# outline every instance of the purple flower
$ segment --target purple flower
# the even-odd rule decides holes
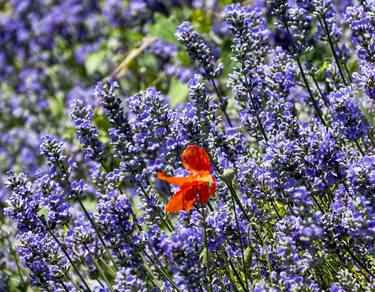
[[[205,76],[210,79],[217,77],[220,73],[220,66],[216,66],[216,61],[211,49],[204,39],[200,36],[198,32],[194,30],[190,23],[186,21],[177,27],[176,35],[178,39],[185,47],[192,60],[198,63],[199,67],[199,73]]]
[[[99,132],[95,126],[91,126],[93,115],[94,114],[90,106],[84,106],[83,100],[75,100],[72,105],[73,111],[72,109],[71,115],[74,125],[74,127],[78,136],[84,152],[86,158],[91,160],[100,161],[102,157],[104,149],[103,143],[99,139]]]
[[[367,138],[367,127],[364,121],[364,117],[359,107],[358,103],[356,99],[355,94],[356,93],[352,87],[345,87],[336,92],[332,92],[328,97],[330,104],[330,111],[332,118],[332,125],[335,131],[340,134],[340,136],[349,140],[356,140],[362,138],[366,140]]]
[[[353,6],[349,6],[346,11],[346,20],[349,24],[352,31],[352,39],[357,48],[358,56],[361,60],[365,60],[371,63],[375,62],[374,56],[375,50],[375,45],[373,40],[374,36],[375,26],[374,22],[372,21],[371,10],[371,4],[367,4],[366,2],[360,3],[362,4],[357,3]]]
[[[18,251],[22,264],[30,270],[31,284],[38,287],[45,288],[52,284],[55,287],[62,287],[62,283],[67,280],[66,277],[70,267],[60,248],[54,240],[46,233],[35,233],[31,231],[23,233],[18,236],[19,243]]]

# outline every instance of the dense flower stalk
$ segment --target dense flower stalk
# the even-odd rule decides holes
[[[200,67],[199,72],[208,78],[215,78],[220,72],[222,66],[216,66],[216,61],[211,49],[208,45],[195,29],[191,25],[189,22],[185,22],[178,26],[177,29],[176,36],[181,43],[186,47],[187,51],[192,59],[197,62]]]
[[[94,112],[90,107],[85,106],[82,100],[75,100],[72,106],[73,109],[71,113],[72,121],[73,119],[75,129],[83,148],[83,150],[85,153],[86,159],[91,159],[99,162],[102,157],[104,148],[103,143],[99,139],[99,134],[97,129],[95,126],[91,126],[91,124]]]

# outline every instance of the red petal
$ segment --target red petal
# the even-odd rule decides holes
[[[207,204],[209,200],[209,187],[207,183],[201,183],[198,188],[199,192],[199,202]]]
[[[200,204],[201,203],[208,203],[210,194],[209,184],[207,182],[197,181],[192,182],[190,185],[191,190],[188,191],[189,195],[191,192],[191,196],[198,196]]]
[[[190,145],[185,148],[185,149],[181,156],[183,166],[191,173],[194,174],[198,174],[198,172],[207,171],[208,173],[211,171],[211,167],[208,154],[206,152],[204,148],[196,145]]]
[[[196,178],[197,177],[192,176],[182,177],[178,177],[168,176],[163,173],[159,172],[158,171],[157,176],[158,178],[169,183],[173,184],[177,186],[182,186],[187,183],[193,182]]]
[[[212,182],[213,180],[210,190],[210,195],[213,197],[215,197],[216,191],[216,182],[215,178],[211,176],[212,178]]]
[[[183,187],[172,196],[170,200],[167,204],[164,211],[169,212],[188,211],[192,209],[196,200],[196,192],[194,192],[193,188],[189,185],[190,186],[185,186]]]

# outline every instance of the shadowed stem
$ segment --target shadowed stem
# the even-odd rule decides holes
[[[305,85],[310,97],[311,103],[312,101],[313,106],[321,121],[324,126],[327,127],[327,125],[323,117],[323,115],[319,107],[317,102],[314,97],[306,76],[304,72],[303,67],[298,57],[296,60],[301,73],[301,75]]]
[[[105,288],[104,284],[99,280],[99,278],[96,279],[96,280],[102,288]]]
[[[139,255],[142,259],[145,270],[150,274],[150,278],[153,283],[155,284],[153,279],[151,279],[151,277],[154,278],[154,276],[152,273],[152,272],[148,266],[146,265],[147,263],[144,259],[143,254],[149,259],[156,268],[157,270],[161,272],[162,276],[163,276],[170,282],[173,287],[177,287],[172,278],[161,268],[157,265],[155,261],[148,255],[144,247],[143,247],[141,251],[139,251]],[[155,258],[155,260],[158,260],[153,250],[151,245],[147,242],[146,243],[150,249],[151,252]],[[142,227],[136,222],[135,224],[136,226],[140,231],[141,232],[143,231]],[[121,226],[125,233],[126,233],[126,230]],[[159,264],[162,268],[162,265],[159,260]],[[134,214],[133,210],[132,213]],[[178,290],[179,292],[178,288],[176,288]]]
[[[272,206],[276,213],[279,220],[281,220],[281,216],[280,215],[277,207],[273,201],[272,200],[270,201]]]
[[[315,77],[314,72],[311,71],[311,66],[309,69],[310,75],[320,95],[320,96],[327,108],[329,108],[329,104],[327,100],[325,99],[322,91],[320,87],[316,78]],[[311,62],[308,57],[305,51],[304,55],[305,59],[307,63],[307,64],[311,63]]]
[[[144,258],[144,256],[140,253],[139,255],[141,256],[142,262],[145,269],[145,275],[146,273],[148,278],[152,283],[152,284],[158,287],[160,287],[160,285],[159,283],[155,283],[155,281],[157,281],[154,276],[152,271],[148,264]]]
[[[358,141],[358,138],[357,140],[356,138],[355,143],[358,149],[362,155],[363,156],[365,156],[365,154],[360,145]]]
[[[168,281],[177,291],[181,291],[179,289],[171,277],[161,268],[163,266],[162,265],[159,261],[159,263],[161,267],[159,267],[156,263],[151,257],[152,256],[148,255],[145,249],[142,250],[143,254],[151,261],[158,271],[162,272],[161,273]],[[155,254],[151,245],[147,242],[146,243],[149,247],[151,252],[155,258],[155,260],[158,260],[157,256]],[[134,221],[138,229],[142,232],[143,230],[141,226],[139,224],[135,218],[135,221]],[[101,163],[103,167],[106,171],[107,173],[109,172],[102,161],[101,162]],[[120,193],[123,194],[122,190],[118,188],[117,188]],[[140,186],[143,190],[144,193],[146,193],[143,187],[140,184]],[[133,216],[135,216],[135,212],[132,211]],[[91,221],[90,217],[89,215],[89,220]],[[167,224],[165,225],[168,227],[169,227]],[[95,229],[94,225],[93,226]]]

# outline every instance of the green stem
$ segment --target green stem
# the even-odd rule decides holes
[[[324,103],[327,108],[329,107],[328,101],[324,98],[322,90],[321,90],[319,85],[315,77],[314,73],[311,73],[310,75],[320,95],[322,100],[323,100]],[[305,56],[308,61],[306,54]]]
[[[228,188],[231,194],[231,195],[237,204],[240,208],[244,216],[249,223],[251,222],[251,218],[249,217],[240,200],[235,190],[231,184],[231,183],[227,181],[225,177],[221,174],[222,179]],[[219,172],[218,168],[211,155],[209,153],[210,159],[214,166],[214,169]],[[255,234],[258,238],[259,239],[261,238],[257,231],[253,229],[253,230]]]
[[[96,260],[94,255],[91,252],[87,244],[84,244],[84,245],[90,256],[92,260],[102,276],[107,285],[109,289],[113,292],[112,286],[111,285],[104,272]]]
[[[60,283],[63,287],[66,292],[70,292],[69,291],[63,281],[60,282]]]
[[[256,108],[254,99],[252,94],[250,90],[249,89],[249,83],[246,75],[244,73],[243,75],[245,79],[246,85],[245,84],[246,91],[250,98],[251,102],[255,114],[256,120],[257,118],[258,127],[266,142],[268,142],[268,138],[262,123],[259,116],[258,112]],[[243,67],[245,66],[243,65],[242,65]]]
[[[181,292],[181,291],[177,286],[172,278],[162,269],[156,264],[150,255],[145,251],[143,251],[143,253],[153,264],[156,268],[169,282],[177,291]]]
[[[215,82],[214,79],[211,78],[210,80],[214,88],[216,93],[218,96],[220,101],[222,100],[222,96],[219,91]],[[224,114],[225,117],[227,121],[231,128],[232,126],[233,128],[233,125],[227,113],[225,108],[221,106],[221,109]]]
[[[273,201],[271,201],[271,204],[276,213],[279,220],[281,220],[281,217],[278,211],[278,209],[276,205],[275,205]]]
[[[358,268],[362,268],[365,271],[375,279],[375,275],[366,267],[366,265],[361,262],[361,259],[360,261],[346,244],[344,247],[344,248],[349,254],[356,264],[357,264]],[[365,275],[364,275],[369,282],[371,280]]]
[[[229,269],[226,265],[224,268],[224,272],[228,278],[231,283],[233,288],[234,288],[235,291],[239,291],[237,287],[236,286],[235,281],[230,273]],[[245,289],[245,287],[241,285],[243,288],[245,292],[246,287]],[[222,290],[225,291],[225,289]]]
[[[312,193],[311,196],[313,200],[318,207],[322,214],[324,214],[325,213],[323,208],[321,206],[318,201]]]
[[[261,242],[264,250],[265,250],[266,256],[267,265],[270,275],[270,282],[273,287],[273,281],[271,277],[272,269],[270,260],[269,255],[266,244],[265,243],[263,239],[264,238],[261,238]],[[256,228],[258,227],[253,227]]]
[[[116,274],[116,272],[112,269],[113,268],[109,266],[101,256],[100,260],[106,267],[108,270],[108,272],[109,270],[114,277]]]
[[[230,266],[236,277],[239,281],[241,286],[244,290],[244,291],[248,291],[247,287],[246,286],[243,282],[243,281],[238,273],[236,268],[232,262],[230,260],[229,262]]]
[[[331,37],[329,29],[328,24],[326,21],[325,15],[323,15],[322,18],[324,27],[327,35],[330,47],[336,63],[341,77],[345,85],[346,86],[347,86],[347,82],[344,76],[339,60],[334,47],[333,41]],[[319,20],[320,21],[321,23],[321,20]],[[318,18],[320,19],[320,17]]]
[[[173,232],[173,229],[172,224],[168,218],[166,219],[163,218],[163,212],[160,207],[158,207],[160,215],[160,217],[162,221],[167,228],[170,232]],[[146,191],[140,182],[139,184],[138,184],[142,191],[144,195],[148,200],[149,198]]]
[[[362,155],[363,156],[365,156],[365,154],[360,145],[357,139],[356,138],[355,143],[358,149]]]
[[[172,224],[169,219],[167,219],[165,220],[162,215],[163,214],[161,209],[158,207],[160,213],[160,217],[164,224],[171,233],[173,231]],[[141,183],[138,183],[138,185],[142,190],[143,194],[145,195],[148,200],[149,198],[147,194],[147,193]],[[100,162],[102,166],[105,170],[108,174],[109,172],[109,171],[106,167],[102,161],[100,161]],[[121,190],[118,188],[117,188],[120,193],[123,194]],[[131,171],[133,171],[132,169]]]
[[[204,244],[207,261],[207,270],[209,281],[209,286],[208,284],[209,290],[209,291],[213,291],[212,285],[212,281],[211,266],[210,255],[208,247],[207,233],[206,226],[206,217],[203,205],[202,203],[201,205],[202,223],[204,231]],[[199,192],[198,193],[199,195]]]
[[[9,249],[12,256],[13,256],[16,263],[18,273],[21,280],[21,284],[24,285],[25,283],[24,279],[21,272],[21,267],[17,256],[12,246],[12,244],[9,238],[7,238],[9,246]]]
[[[324,119],[321,111],[319,107],[318,108],[318,104],[313,95],[313,93],[309,85],[307,78],[305,74],[301,63],[298,57],[297,59],[297,63],[303,80],[310,97],[311,103],[312,101],[313,106],[321,121],[324,126],[327,127],[327,125]]]
[[[69,275],[67,275],[67,277],[70,282],[77,290],[78,291],[82,289],[80,288],[79,288],[77,284],[74,282],[73,281]]]
[[[281,192],[286,201],[286,204],[289,210],[294,217],[296,215],[288,201],[288,197],[285,192],[284,190],[281,182],[280,179],[277,179],[278,184],[281,186],[280,189]]]
[[[109,257],[116,270],[118,270],[118,269],[115,262],[104,241],[95,223],[92,219],[89,213],[84,205],[80,199],[78,197],[78,201],[87,218],[90,222],[100,241]]]
[[[142,259],[143,265],[148,275],[148,277],[153,284],[154,286],[159,287],[160,287],[160,284],[159,283],[155,283],[155,281],[157,281],[154,276],[152,271],[148,264],[144,258],[142,254],[140,254],[140,256]]]
[[[353,81],[351,75],[346,63],[344,63],[344,68],[346,72],[350,82],[351,84]]]
[[[300,61],[299,56],[297,56],[296,59],[301,75],[305,85],[310,97],[311,103],[312,101],[313,106],[321,121],[324,126],[327,127],[327,125],[324,119],[321,111],[316,100],[315,99],[312,91],[310,87],[306,76],[303,69],[302,65]],[[285,15],[282,15],[284,25],[287,31],[288,36],[291,42],[294,54],[298,53],[297,52],[292,35],[290,32],[287,22],[285,18]]]
[[[245,278],[245,283],[247,290],[249,290],[248,283],[248,278],[245,261],[245,255],[244,248],[243,246],[241,233],[240,226],[236,210],[236,208],[233,196],[231,196],[232,205],[233,207],[233,211],[235,216],[235,220],[236,222],[238,235],[237,236],[239,237],[241,253],[243,270]]]
[[[179,289],[172,278],[166,273],[162,267],[163,267],[158,258],[153,250],[153,249],[149,242],[146,241],[146,244],[149,248],[151,253],[154,258],[154,259],[149,255],[148,254],[145,249],[143,249],[143,253],[152,263],[155,267],[170,283],[177,291],[181,291]],[[137,223],[136,225],[138,229],[142,232],[143,230],[141,226]],[[155,262],[156,261],[158,261],[158,264]],[[160,264],[160,268],[159,266]]]
[[[86,287],[87,291],[91,291],[90,287],[88,285],[80,273],[78,269],[75,265],[73,261],[65,249],[62,244],[59,240],[48,227],[47,227],[45,222],[40,217],[40,219],[48,232],[54,239],[60,247],[70,263],[85,287]]]

